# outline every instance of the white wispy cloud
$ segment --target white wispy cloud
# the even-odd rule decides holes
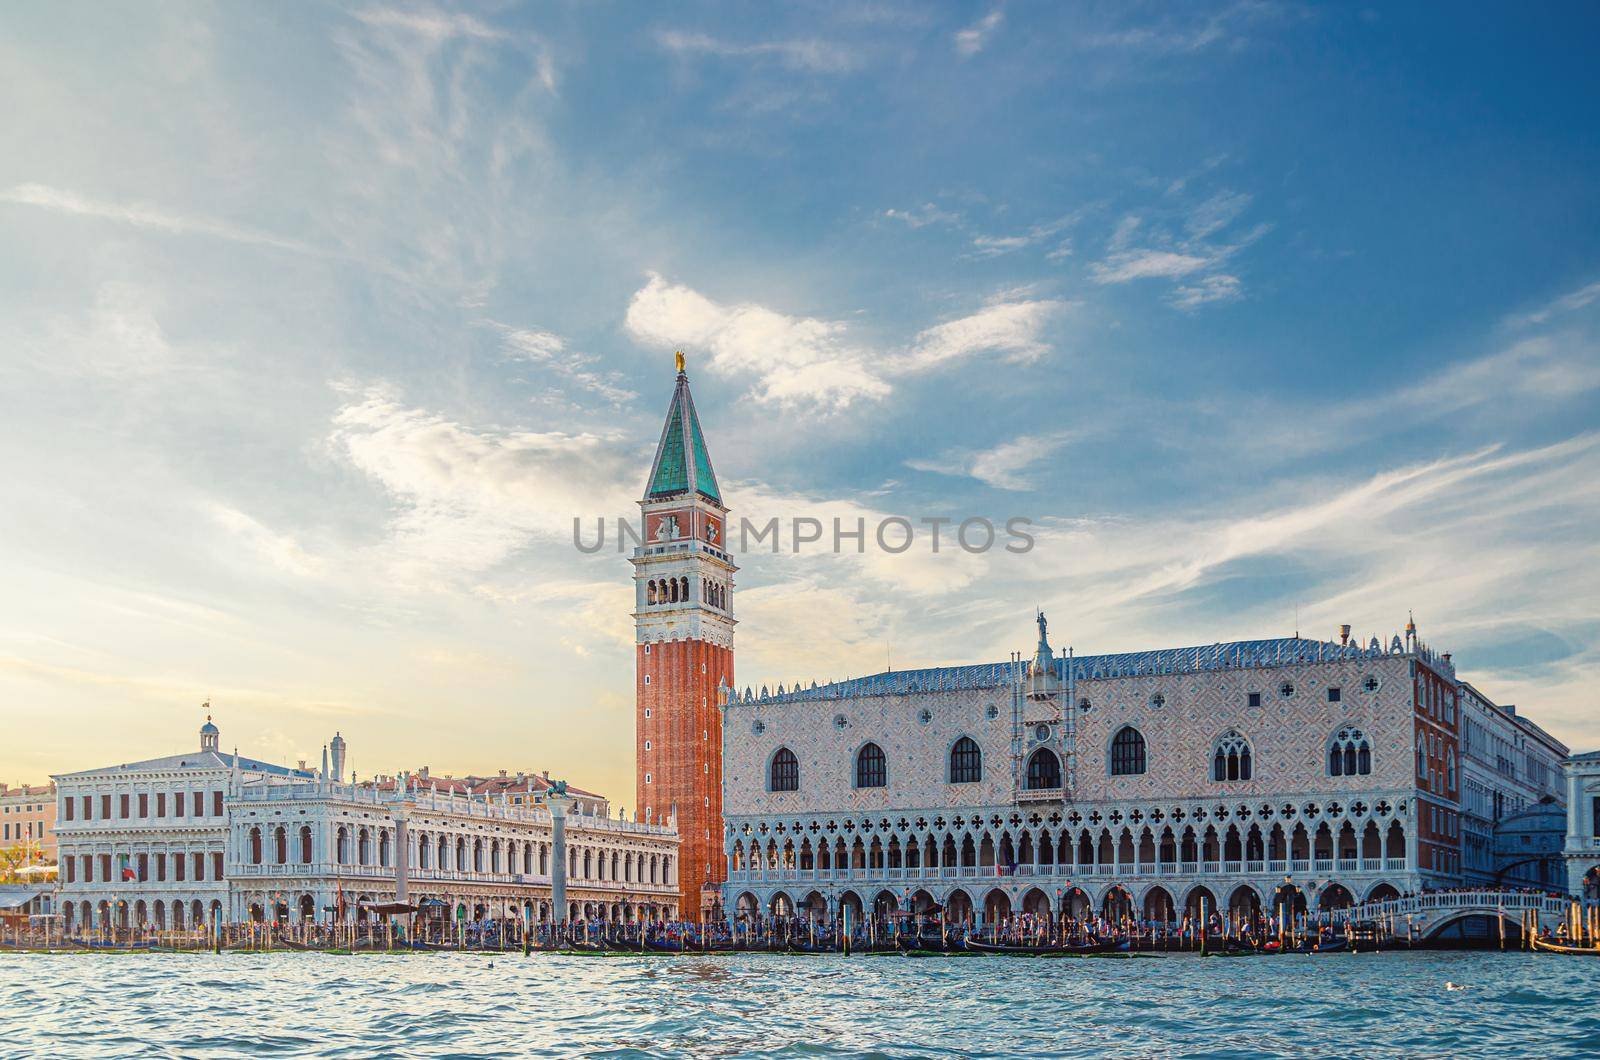
[[[969,57],[981,51],[997,31],[1004,21],[1004,11],[996,8],[971,25],[956,32],[953,37],[955,49],[960,56]]]
[[[110,221],[180,235],[199,235],[238,243],[283,250],[320,257],[332,257],[328,251],[299,240],[213,218],[176,213],[144,203],[111,201],[89,197],[73,191],[35,183],[23,183],[0,192],[0,202],[32,206],[72,215]]]
[[[1155,279],[1177,281],[1169,291],[1168,302],[1175,307],[1189,311],[1204,305],[1235,300],[1243,296],[1243,283],[1237,274],[1222,271],[1222,266],[1270,230],[1270,225],[1259,224],[1228,239],[1221,238],[1250,206],[1251,196],[1224,190],[1158,223],[1149,223],[1146,218],[1132,213],[1122,218],[1108,238],[1106,255],[1090,267],[1090,275],[1095,282],[1108,285]]]
[[[580,389],[597,395],[615,407],[627,404],[637,397],[637,393],[625,385],[625,376],[613,370],[601,370],[598,356],[569,349],[565,339],[553,332],[536,328],[519,328],[486,319],[483,324],[499,331],[502,336],[502,353],[507,359],[545,367]]]
[[[714,37],[702,32],[667,30],[657,33],[657,42],[666,51],[681,56],[701,55],[736,59],[771,60],[790,70],[816,74],[834,74],[850,72],[860,66],[861,58],[854,49],[839,43],[814,38],[748,42],[736,42]]]
[[[1537,310],[1508,318],[1507,323],[1516,327],[1525,327],[1545,324],[1556,318],[1581,310],[1600,300],[1600,280],[1571,291],[1551,301]]]
[[[573,517],[615,516],[630,509],[639,471],[629,463],[630,453],[613,438],[590,433],[538,432],[469,426],[432,411],[407,405],[391,388],[376,386],[348,393],[349,401],[336,412],[326,444],[332,456],[368,476],[388,494],[394,507],[377,559],[402,583],[423,586],[448,583],[461,574],[489,570],[535,539],[570,540]]]
[[[1042,339],[1045,328],[1065,307],[1066,303],[1052,299],[1007,299],[986,306],[975,313],[928,328],[919,334],[910,352],[890,361],[896,371],[918,371],[977,353],[1001,353],[1007,360],[1018,362],[1035,361],[1052,348]]]
[[[1034,480],[1025,473],[1028,469],[1058,452],[1077,436],[1076,432],[1063,431],[1024,435],[985,450],[952,450],[933,459],[915,459],[906,461],[907,467],[939,474],[971,477],[994,488],[1012,491],[1026,491],[1034,488]]]
[[[768,403],[842,409],[859,401],[884,399],[891,391],[894,376],[929,369],[982,353],[997,353],[1012,361],[1035,361],[1051,348],[1042,336],[1047,325],[1065,306],[1058,300],[1018,297],[1003,298],[971,314],[924,329],[907,350],[882,351],[855,342],[845,322],[789,315],[754,303],[723,305],[688,287],[654,274],[630,301],[624,324],[635,339],[658,347],[689,346],[709,354],[708,368],[725,376],[755,378],[755,399]]]
[[[933,224],[955,224],[960,222],[961,218],[960,214],[946,210],[931,202],[927,202],[919,206],[903,209],[889,208],[883,211],[883,217],[901,222],[914,229],[920,228]]]
[[[230,505],[218,502],[208,502],[203,509],[216,523],[249,552],[252,563],[264,563],[277,570],[302,578],[313,577],[322,573],[324,565],[321,559],[307,551],[293,535],[273,530],[252,516]]]
[[[1215,48],[1237,47],[1245,43],[1251,26],[1282,16],[1286,12],[1283,6],[1261,0],[1241,0],[1222,8],[1171,8],[1164,17],[1139,25],[1081,35],[1078,39],[1079,46],[1094,49],[1109,49],[1154,55],[1174,55],[1200,52]]]

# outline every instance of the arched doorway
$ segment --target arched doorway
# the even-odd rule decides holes
[[[863,901],[854,891],[846,891],[839,897],[839,905],[841,917],[847,915],[852,926],[861,923],[863,912]]]
[[[920,889],[913,893],[911,900],[911,909],[915,914],[925,916],[937,911],[938,903],[928,891]]]
[[[770,908],[773,916],[786,919],[792,917],[794,913],[792,899],[784,892],[779,891],[772,897]]]
[[[886,889],[878,892],[874,899],[873,906],[873,914],[875,918],[881,921],[890,917],[898,911],[898,901],[895,895],[890,891]]]
[[[1203,886],[1196,886],[1190,890],[1185,900],[1185,914],[1197,923],[1203,912],[1208,917],[1215,914],[1218,908],[1215,896],[1209,889]]]
[[[984,920],[988,923],[995,923],[1009,917],[1011,913],[1011,899],[1005,892],[997,888],[989,892],[985,900],[984,911]]]
[[[737,919],[744,920],[752,920],[758,915],[759,907],[756,897],[751,892],[743,892],[737,897],[735,905],[735,914]]]
[[[1174,915],[1174,903],[1171,896],[1163,887],[1156,886],[1149,889],[1144,896],[1143,905],[1144,919],[1149,922],[1163,924],[1172,922],[1176,919]]]
[[[299,913],[302,920],[308,922],[313,920],[315,916],[315,902],[313,896],[309,894],[303,894],[299,901]]]
[[[951,925],[968,923],[972,920],[973,906],[971,898],[964,890],[957,889],[948,896],[945,904],[946,922]]]
[[[812,891],[805,898],[801,906],[802,913],[813,921],[821,922],[825,920],[827,912],[827,900],[820,892]]]
[[[1133,915],[1133,905],[1132,898],[1128,891],[1118,884],[1108,890],[1103,900],[1102,907],[1103,914],[1106,918],[1114,923],[1119,923]]]
[[[1051,901],[1044,891],[1038,888],[1032,888],[1024,895],[1021,908],[1025,914],[1050,920],[1051,914]]]
[[[1399,892],[1393,885],[1386,883],[1378,883],[1369,893],[1366,899],[1367,902],[1384,902],[1399,899]]]
[[[1326,912],[1348,908],[1354,904],[1354,899],[1350,891],[1343,884],[1329,883],[1320,890],[1318,897],[1318,906],[1321,911]]]
[[[1237,922],[1248,923],[1253,922],[1260,915],[1260,898],[1254,888],[1242,884],[1234,890],[1229,898],[1229,913]]]
[[[1294,920],[1307,912],[1307,903],[1305,893],[1292,883],[1285,882],[1275,889],[1271,904],[1273,920],[1283,919],[1287,923],[1292,924]]]
[[[1080,887],[1071,887],[1064,892],[1060,901],[1061,911],[1064,915],[1076,920],[1082,920],[1087,918],[1092,914],[1093,906],[1088,894]]]

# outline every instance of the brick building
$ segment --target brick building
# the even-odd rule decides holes
[[[636,718],[637,804],[647,821],[674,820],[680,837],[680,906],[685,915],[716,911],[724,876],[722,808],[722,723],[718,706],[718,688],[733,684],[733,576],[737,569],[726,549],[725,508],[696,413],[681,353],[675,387],[641,504],[644,539],[633,553],[636,589]]]
[[[56,812],[55,788],[53,784],[9,786],[0,782],[0,849],[17,852],[21,865],[53,865],[56,861],[56,843],[54,831]]]

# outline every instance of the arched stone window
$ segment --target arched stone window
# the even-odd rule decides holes
[[[1039,748],[1030,756],[1027,766],[1025,787],[1029,790],[1050,790],[1062,787],[1061,769],[1059,760],[1053,752],[1046,748]]]
[[[340,826],[337,831],[336,838],[336,861],[341,864],[349,864],[349,835],[346,827]]]
[[[769,790],[775,792],[798,791],[799,771],[797,757],[787,747],[781,747],[774,755],[770,765],[769,782]]]
[[[1369,775],[1372,770],[1371,743],[1358,728],[1346,726],[1335,733],[1328,746],[1328,772],[1330,776],[1346,776]]]
[[[1446,760],[1447,782],[1447,788],[1452,789],[1456,788],[1456,762],[1454,749],[1447,750]]]
[[[976,742],[969,737],[964,736],[955,743],[950,752],[949,769],[949,782],[953,784],[980,782],[982,773],[982,760],[981,751]]]
[[[1417,777],[1422,778],[1428,777],[1427,754],[1427,745],[1423,735],[1419,733],[1416,745],[1416,761]]]
[[[1112,741],[1110,753],[1110,775],[1139,775],[1146,772],[1146,743],[1141,733],[1131,726],[1124,726],[1115,735]]]
[[[647,584],[647,604],[653,605],[658,602],[657,585],[656,581],[652,579]]]
[[[370,834],[367,829],[363,828],[358,831],[357,842],[357,856],[359,864],[366,865],[371,863],[372,858]]]
[[[1219,782],[1250,780],[1252,775],[1251,749],[1247,740],[1235,730],[1229,730],[1219,738],[1215,748],[1212,767],[1213,780]]]
[[[303,864],[312,862],[313,844],[312,831],[310,826],[302,826],[300,830],[299,857],[299,862]]]
[[[286,864],[288,860],[288,842],[286,829],[280,825],[274,831],[274,847],[275,863],[280,864]]]
[[[262,837],[259,827],[253,827],[249,834],[251,863],[258,865],[262,863]]]
[[[876,788],[886,786],[886,759],[883,751],[877,744],[869,742],[858,751],[855,764],[856,788]]]

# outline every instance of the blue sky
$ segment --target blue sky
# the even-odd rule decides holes
[[[825,679],[902,666],[994,659],[1031,645],[1033,607],[1049,611],[1057,640],[1089,653],[1337,629],[1388,637],[1413,609],[1426,640],[1454,653],[1464,676],[1580,747],[1600,745],[1597,538],[1600,509],[1600,157],[1595,13],[1583,7],[1005,4],[395,6],[41,5],[0,17],[0,459],[8,486],[0,536],[0,702],[31,734],[0,749],[0,773],[20,780],[182,746],[210,696],[229,744],[289,761],[343,729],[359,771],[549,768],[626,800],[632,788],[630,568],[612,552],[585,558],[570,545],[573,515],[627,514],[641,490],[682,345],[724,494],[738,516],[1033,518],[1039,545],[1031,554],[748,555],[738,582],[740,683]]]

